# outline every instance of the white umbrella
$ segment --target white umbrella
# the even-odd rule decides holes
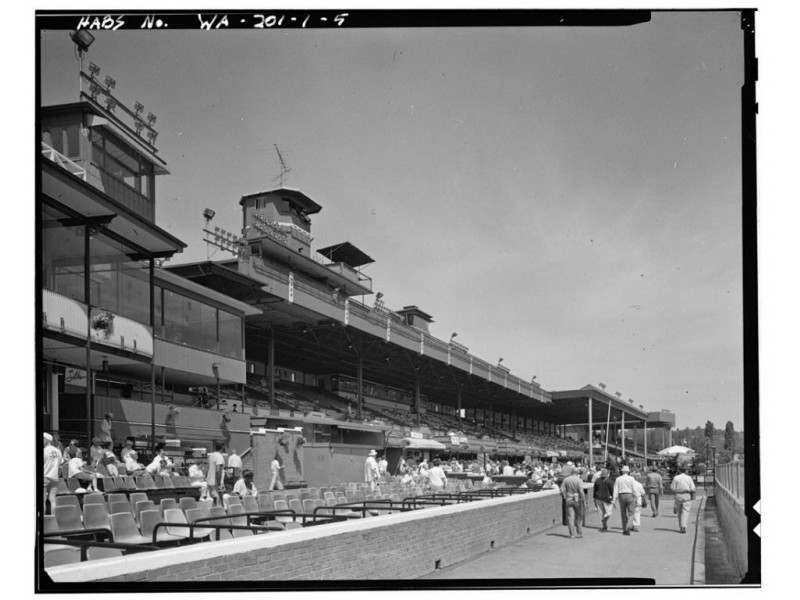
[[[689,448],[682,446],[672,446],[662,450],[657,453],[660,456],[672,456],[684,454],[692,454],[696,452]]]

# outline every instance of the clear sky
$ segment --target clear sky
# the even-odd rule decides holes
[[[651,22],[626,28],[525,28],[206,31],[99,31],[87,57],[117,80],[116,95],[129,106],[137,100],[158,116],[158,147],[172,174],[157,179],[157,223],[190,246],[170,264],[205,259],[202,210],[207,206],[218,212],[214,224],[237,233],[241,225],[239,197],[271,187],[279,170],[273,144],[278,145],[292,170],[285,185],[301,189],[324,208],[311,219],[316,249],[347,239],[377,261],[365,269],[391,309],[414,304],[433,316],[432,334],[446,341],[452,332],[476,355],[494,364],[499,358],[520,378],[536,377],[547,390],[572,389],[600,381],[649,410],[671,409],[680,427],[732,421],[738,431],[743,428],[740,87],[743,82],[742,32],[736,12],[655,13]],[[42,101],[47,104],[77,101],[79,67],[67,31],[44,32],[41,49]]]

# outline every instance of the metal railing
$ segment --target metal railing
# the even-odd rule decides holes
[[[44,142],[42,140],[41,145],[41,152],[43,156],[67,170],[85,181],[87,177],[87,173],[85,169]]]
[[[735,461],[730,463],[716,465],[715,481],[715,485],[725,490],[738,502],[744,503],[745,481],[745,468],[744,461]]]

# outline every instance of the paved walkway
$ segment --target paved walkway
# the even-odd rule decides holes
[[[681,534],[678,530],[677,517],[672,514],[673,496],[663,496],[658,517],[653,517],[649,508],[642,509],[641,529],[623,537],[619,512],[617,508],[609,522],[610,530],[601,532],[599,515],[591,505],[587,515],[583,538],[570,539],[567,526],[559,526],[511,545],[490,552],[470,561],[447,567],[423,579],[480,579],[485,580],[508,579],[545,579],[574,580],[575,585],[580,585],[580,579],[632,578],[654,580],[657,585],[691,585],[703,581],[692,580],[694,572],[694,551],[698,528],[698,510],[705,499],[701,492],[692,504],[687,534]],[[630,583],[636,585],[650,585],[644,581]],[[617,581],[613,585],[625,585]]]

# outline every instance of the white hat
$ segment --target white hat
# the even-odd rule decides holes
[[[52,442],[53,440],[53,436],[50,434],[45,432],[44,434],[43,432],[44,439],[45,439]]]
[[[626,473],[626,472],[630,472],[630,468],[626,465],[625,465],[621,467],[621,472]]]
[[[373,449],[369,451],[369,456],[376,456],[377,454],[377,452]]]

